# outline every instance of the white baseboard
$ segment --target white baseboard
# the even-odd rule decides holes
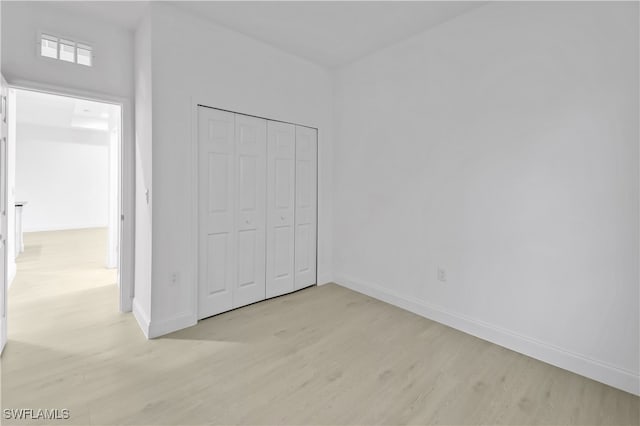
[[[23,233],[42,232],[73,230],[91,229],[98,228],[108,228],[107,224],[97,223],[95,224],[82,224],[78,225],[70,224],[59,224],[47,226],[38,226],[30,228],[28,227],[23,227]]]
[[[334,281],[331,275],[332,274],[321,274],[323,275],[318,275],[317,280],[317,285],[322,285],[330,283]]]
[[[160,321],[151,321],[139,304],[138,300],[134,297],[132,305],[132,311],[139,325],[147,339],[151,339],[165,335],[197,324],[197,320],[194,314],[189,313],[176,316],[176,317]]]
[[[132,310],[133,314],[137,321],[145,336],[148,340],[150,337],[150,323],[149,319],[146,314],[142,309],[139,304],[138,300],[134,297],[132,305]]]
[[[387,289],[377,285],[353,279],[343,274],[335,273],[336,283],[347,288],[393,305],[477,337],[558,367],[606,384],[636,395],[640,395],[640,378],[638,374],[580,354],[528,337],[507,329],[451,311],[439,306],[432,305],[414,297],[394,294]]]
[[[197,324],[197,319],[195,315],[191,313],[186,313],[172,318],[160,321],[151,321],[149,328],[148,338],[156,338]]]

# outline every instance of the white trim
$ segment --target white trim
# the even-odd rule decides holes
[[[330,274],[329,273],[325,273],[321,275],[318,275],[317,280],[317,284],[318,286],[331,283],[334,281]]]
[[[194,97],[190,97],[192,112],[190,119],[191,121],[191,139],[190,143],[191,173],[190,198],[191,196],[190,210],[188,213],[190,219],[191,257],[193,263],[191,266],[194,279],[191,288],[191,299],[192,312],[196,319],[199,318],[199,255],[199,217],[198,213],[199,207],[198,193],[199,195],[198,160],[198,150],[199,146],[198,135],[198,112],[199,104]]]
[[[186,313],[180,314],[172,318],[161,320],[163,321],[152,321],[149,325],[147,338],[148,337],[149,339],[162,336],[197,324],[197,317],[190,312]]]
[[[134,293],[134,251],[135,231],[134,227],[135,213],[134,209],[135,179],[135,162],[134,129],[132,99],[103,93],[76,89],[19,79],[8,82],[10,88],[34,91],[106,103],[115,104],[121,106],[121,123],[122,127],[120,173],[122,183],[120,188],[121,212],[126,220],[120,222],[120,267],[118,276],[119,282],[119,311],[124,312],[131,312]]]
[[[81,99],[105,103],[109,103],[123,106],[124,105],[130,105],[131,103],[130,99],[122,96],[112,95],[102,92],[87,91],[79,89],[69,88],[62,86],[49,84],[45,84],[33,81],[20,79],[15,79],[8,83],[9,87],[15,89],[19,89],[39,92],[68,97],[73,97]]]
[[[539,360],[636,395],[640,395],[640,375],[631,371],[617,367],[602,361],[597,360],[515,332],[447,309],[440,306],[433,305],[411,296],[393,294],[389,290],[378,285],[351,278],[343,274],[335,273],[336,283],[342,286],[385,302],[477,337]]]
[[[31,228],[27,229],[23,228],[23,233],[46,232],[58,231],[73,230],[91,229],[100,228],[108,228],[108,223],[101,223],[99,224],[94,224],[72,225],[65,225],[63,224],[44,227],[39,227]]]
[[[132,307],[133,314],[139,326],[143,332],[146,338],[149,339],[150,323],[149,319],[144,311],[140,306],[137,299],[133,298]]]

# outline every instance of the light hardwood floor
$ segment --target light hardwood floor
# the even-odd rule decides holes
[[[2,408],[69,408],[72,419],[53,424],[111,425],[210,424],[362,425],[375,424],[577,424],[639,424],[639,398],[543,363],[335,285],[314,287],[207,319],[189,329],[147,342],[130,314],[118,314],[114,272],[103,269],[106,239],[104,229],[32,234],[26,235],[26,250],[19,259],[19,273],[9,295],[9,342],[2,359]]]

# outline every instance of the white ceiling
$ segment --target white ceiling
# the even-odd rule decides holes
[[[178,1],[173,3],[204,18],[266,42],[288,52],[328,67],[336,67],[348,63],[441,23],[482,4],[478,2],[414,1],[405,2],[395,1],[333,1],[255,2],[251,1],[229,2]]]
[[[86,129],[104,131],[108,130],[119,122],[119,106],[74,98],[55,95],[32,91],[16,90],[16,122],[58,128]]]
[[[62,10],[67,13],[72,13],[81,16],[87,16],[131,30],[135,30],[140,19],[143,15],[149,2],[133,0],[125,1],[103,1],[81,0],[65,0],[61,1],[44,1],[39,3],[47,6]]]
[[[337,67],[343,65],[430,28],[486,3],[480,1],[258,1],[169,1],[175,6],[210,21],[263,41],[292,54],[299,56],[326,67]],[[57,2],[58,7],[72,8],[79,13],[88,14],[130,29],[135,28],[147,5],[146,1],[115,2],[93,1]]]

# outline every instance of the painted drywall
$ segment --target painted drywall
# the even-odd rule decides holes
[[[153,283],[151,320],[152,336],[194,324],[196,320],[196,271],[197,245],[195,209],[197,183],[192,142],[193,116],[197,102],[224,109],[311,126],[319,128],[319,242],[318,271],[319,283],[331,280],[331,143],[331,78],[327,71],[307,61],[285,53],[259,41],[210,23],[166,4],[152,3],[153,97],[153,220]],[[178,283],[170,285],[172,273],[178,273]]]
[[[149,336],[149,325],[151,312],[152,260],[152,201],[150,196],[152,187],[152,71],[151,20],[148,13],[143,19],[135,34],[134,52],[135,84],[135,222],[135,284],[133,304],[133,312],[140,326],[147,337]]]
[[[17,123],[15,199],[19,201],[27,201],[22,214],[24,232],[30,232],[98,227],[107,227],[108,217],[109,163],[109,132],[48,127],[29,124]],[[21,110],[18,104],[18,115]]]
[[[55,7],[56,2],[3,1],[2,28],[2,70],[9,84],[26,81],[97,93],[104,93],[112,96],[131,97],[133,92],[133,37],[131,31],[82,15],[76,15],[67,8],[59,9]],[[86,67],[62,61],[40,57],[38,50],[40,32],[87,42],[92,45],[94,54],[94,67]]]
[[[466,331],[634,393],[639,393],[639,207],[638,4],[607,2],[532,3],[508,2],[489,4],[341,69],[337,74],[335,98],[334,193],[334,269],[337,282],[395,303]],[[438,266],[446,271],[446,282],[438,281]]]

